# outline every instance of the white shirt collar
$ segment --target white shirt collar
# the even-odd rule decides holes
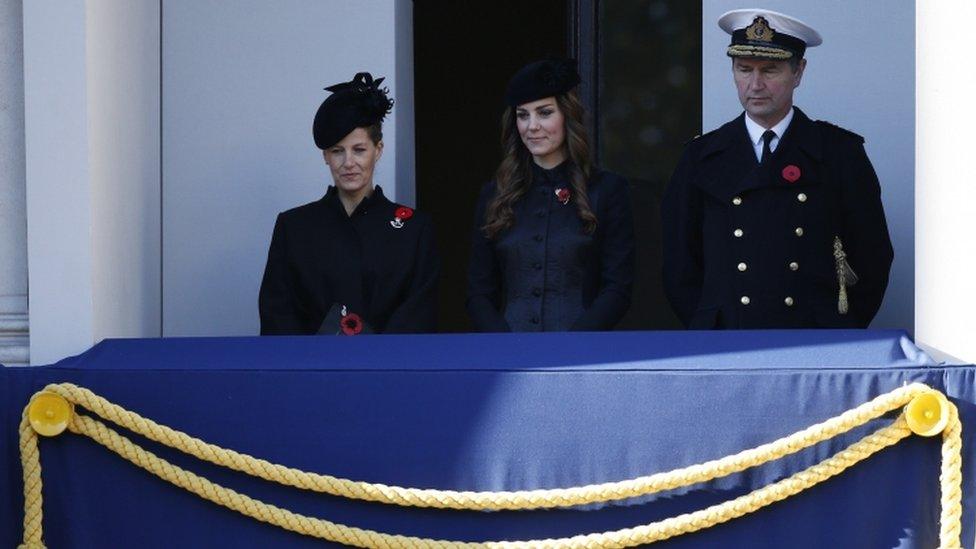
[[[745,117],[745,124],[751,140],[754,146],[759,146],[761,151],[762,140],[762,136],[766,129],[754,121],[746,113]],[[791,107],[786,116],[778,123],[774,127],[770,128],[776,135],[771,145],[771,149],[775,148],[774,143],[778,143],[778,140],[782,137],[793,118],[795,109]]]

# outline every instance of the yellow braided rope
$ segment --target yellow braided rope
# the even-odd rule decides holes
[[[27,416],[27,409],[25,408],[20,427],[20,449],[23,473],[25,501],[25,510],[23,542],[18,549],[35,549],[43,547],[42,536],[42,517],[43,519],[41,470],[37,438],[37,434],[30,425]]]
[[[82,415],[73,415],[68,427],[73,432],[86,435],[133,463],[170,482],[202,497],[251,517],[303,534],[361,547],[626,547],[660,540],[710,527],[749,513],[823,482],[878,451],[912,434],[901,415],[893,424],[879,430],[820,463],[785,479],[735,499],[692,513],[629,529],[564,538],[521,542],[488,542],[480,544],[399,536],[359,529],[293,513],[237,493],[175,466],[139,447],[101,422]],[[943,434],[941,488],[940,546],[944,548],[960,547],[961,517],[961,427],[955,407],[949,403],[949,423]],[[21,447],[25,484],[25,524],[23,549],[41,547],[41,504],[40,468],[35,434],[26,420],[21,422]],[[932,389],[916,384],[897,389],[819,425],[821,434],[834,433],[811,444],[862,425],[885,412],[902,406],[915,396]],[[86,408],[88,402],[96,402],[93,412],[121,418],[120,425],[135,418],[130,429],[149,438],[154,438],[139,430],[149,421],[128,412],[81,388],[65,384],[49,386],[46,390],[63,389],[69,395],[75,392],[87,393],[82,400],[68,400]],[[808,429],[757,449],[769,447],[786,440],[800,445],[808,441]],[[668,475],[711,464],[713,468],[728,457],[701,465],[653,476]],[[471,494],[488,498],[498,493],[450,492],[461,497]],[[504,492],[514,498],[539,491]],[[182,433],[152,423],[158,429],[185,437]],[[702,478],[716,478],[724,475],[710,470]],[[262,461],[244,455],[232,453],[244,461]],[[770,460],[754,456],[754,463],[742,469]],[[220,453],[229,451],[206,445]],[[384,487],[394,490],[412,490],[396,487]],[[224,464],[218,457],[214,462]],[[174,446],[195,455],[192,451]],[[700,481],[675,485],[682,486]]]
[[[520,510],[562,507],[621,500],[660,492],[724,477],[792,454],[865,424],[903,405],[915,396],[931,389],[921,384],[912,384],[883,395],[833,418],[786,437],[730,456],[675,470],[628,480],[577,487],[520,491],[478,492],[408,488],[356,481],[307,472],[272,463],[208,443],[152,421],[110,402],[86,389],[66,383],[46,386],[45,390],[57,393],[70,402],[90,410],[98,416],[154,441],[209,462],[280,484],[342,497],[407,506],[478,510]]]

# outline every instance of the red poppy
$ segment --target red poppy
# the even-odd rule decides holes
[[[413,215],[413,209],[403,206],[399,206],[395,211],[395,217],[401,220],[405,220],[410,219]]]
[[[571,195],[569,188],[559,188],[555,190],[555,195],[558,201],[565,205],[569,202]]]
[[[349,313],[341,317],[340,324],[342,333],[346,335],[356,335],[363,331],[363,324],[361,318],[356,313]]]
[[[793,183],[797,181],[801,177],[801,173],[800,168],[792,164],[785,167],[782,171],[782,176],[787,182]]]

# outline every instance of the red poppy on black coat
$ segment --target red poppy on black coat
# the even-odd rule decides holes
[[[782,177],[787,181],[791,183],[795,182],[800,178],[801,174],[800,168],[792,164],[785,167],[782,171]]]
[[[356,313],[349,313],[343,316],[340,321],[341,332],[346,335],[356,335],[363,331],[363,326],[362,319]]]
[[[406,220],[410,219],[413,215],[413,209],[403,206],[399,206],[395,211],[395,217],[401,220]]]
[[[558,201],[565,205],[569,202],[571,194],[569,188],[559,188],[554,191]]]

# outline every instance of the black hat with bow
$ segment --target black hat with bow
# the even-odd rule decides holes
[[[515,73],[509,82],[505,96],[506,103],[513,107],[536,100],[566,93],[578,85],[581,81],[577,68],[577,62],[572,59],[547,59],[528,64]]]
[[[317,147],[324,150],[339,142],[347,135],[357,128],[371,126],[382,121],[391,110],[394,102],[388,95],[388,88],[379,88],[384,78],[373,79],[369,72],[356,73],[353,80],[330,86],[324,89],[333,93],[321,103],[313,121],[313,137]]]

